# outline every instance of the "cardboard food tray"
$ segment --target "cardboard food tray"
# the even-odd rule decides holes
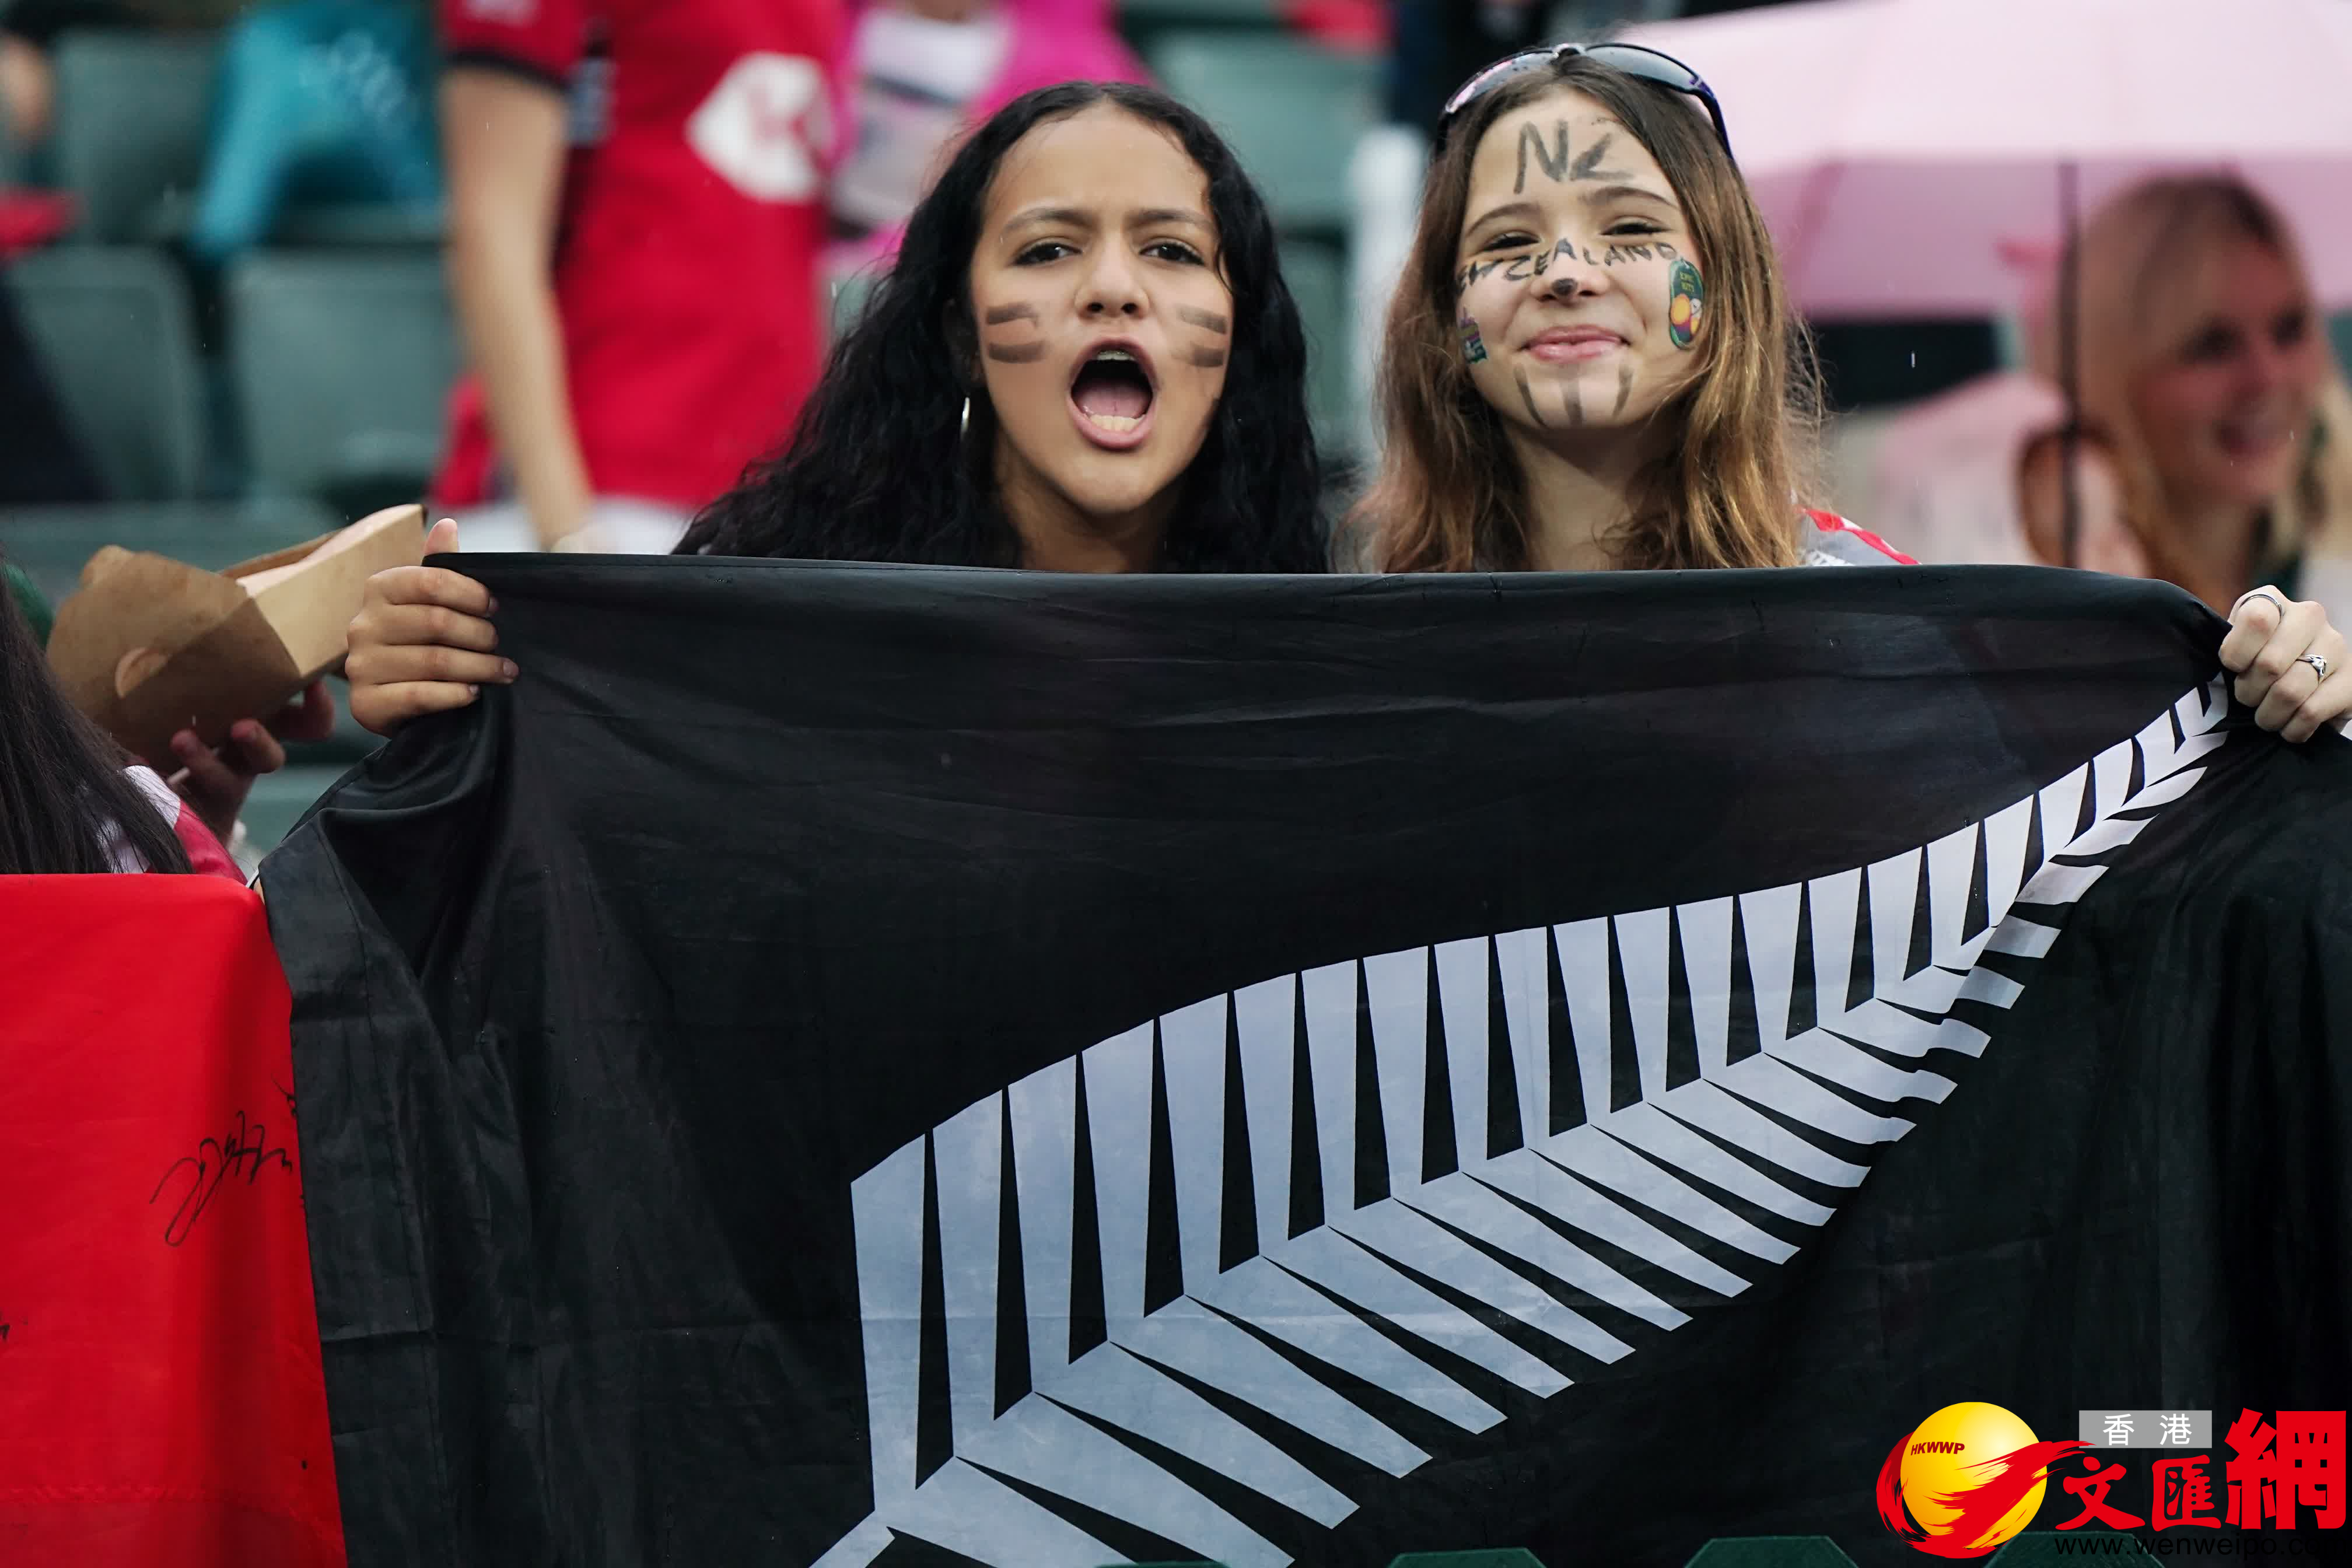
[[[157,555],[106,546],[84,566],[79,590],[58,608],[48,647],[51,664],[74,703],[131,752],[165,773],[175,766],[169,741],[181,729],[193,729],[207,745],[219,745],[236,721],[271,715],[313,680],[341,668],[350,621],[360,607],[367,578],[378,571],[423,560],[424,508],[411,504],[382,510],[333,533],[213,574]]]

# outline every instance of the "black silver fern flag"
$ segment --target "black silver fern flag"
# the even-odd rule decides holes
[[[1861,1562],[1909,1556],[1876,1522],[1872,1483],[1889,1445],[1942,1405],[1984,1399],[2063,1436],[2084,1407],[2342,1408],[2352,1393],[2352,746],[2279,744],[2229,704],[2211,616],[2167,587],[2022,570],[1223,581],[554,558],[480,560],[522,681],[463,714],[415,726],[330,797],[268,865],[263,884],[290,981],[306,1190],[342,1502],[353,1563],[1084,1567],[1131,1561],[1384,1565],[1402,1552],[1525,1546],[1546,1564],[1679,1563],[1716,1537],[1827,1534]]]

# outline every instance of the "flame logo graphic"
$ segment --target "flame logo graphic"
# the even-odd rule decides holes
[[[2050,1467],[2086,1447],[2078,1441],[2038,1441],[2021,1420],[1998,1406],[1970,1401],[1940,1409],[1894,1445],[1879,1472],[1874,1493],[1880,1517],[1891,1533],[1922,1552],[1954,1559],[1982,1556],[2007,1542],[2030,1523],[2041,1505]]]

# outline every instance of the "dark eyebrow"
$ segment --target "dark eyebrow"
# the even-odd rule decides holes
[[[1205,229],[1211,226],[1199,214],[1185,209],[1158,208],[1140,211],[1130,216],[1128,223],[1130,227],[1154,226],[1173,224]]]
[[[1014,216],[1005,226],[1009,229],[1045,225],[1056,225],[1090,229],[1097,224],[1094,216],[1079,209],[1065,206],[1031,208]],[[1206,219],[1198,214],[1185,209],[1156,208],[1137,212],[1128,216],[1127,225],[1131,227],[1149,226],[1175,224],[1206,230],[1211,226]]]
[[[1465,233],[1503,216],[1533,217],[1541,216],[1540,208],[1534,201],[1519,200],[1500,205],[1481,214],[1475,222],[1465,226]]]
[[[1016,215],[1005,225],[1008,229],[1047,224],[1063,225],[1078,227],[1092,227],[1094,220],[1091,216],[1076,208],[1065,207],[1034,207]]]
[[[1644,186],[1628,184],[1615,184],[1583,193],[1585,200],[1590,204],[1598,205],[1629,197],[1647,200],[1667,207],[1675,206],[1672,199]]]

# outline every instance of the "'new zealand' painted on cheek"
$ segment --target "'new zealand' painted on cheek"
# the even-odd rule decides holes
[[[1686,351],[1693,347],[1704,307],[1704,285],[1698,271],[1688,260],[1677,258],[1673,263],[1670,272],[1670,294],[1667,315],[1669,339],[1675,348]]]

